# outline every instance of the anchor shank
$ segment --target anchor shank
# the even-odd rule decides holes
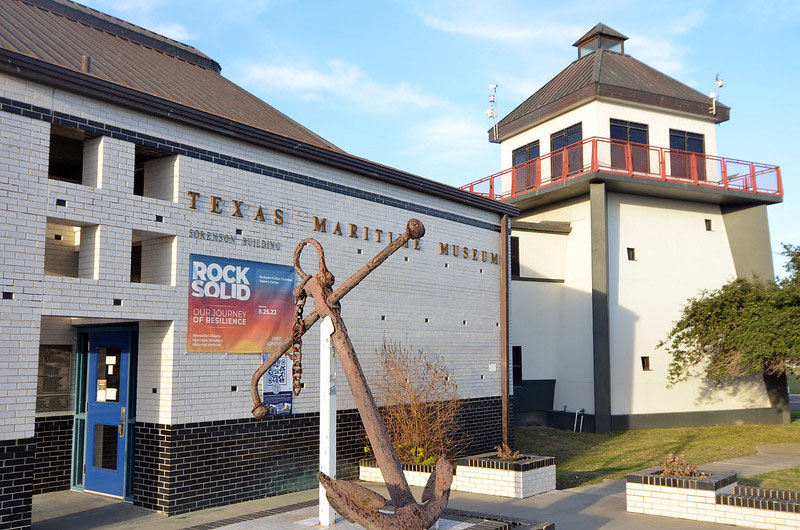
[[[331,316],[334,322],[335,330],[332,337],[341,365],[346,377],[378,465],[395,509],[411,504],[415,502],[397,456],[361,367],[338,310],[334,309]]]
[[[413,237],[408,229],[387,246],[345,281],[329,296],[328,303],[334,305],[376,268],[395,252],[409,241]],[[288,351],[292,343],[290,338],[285,341],[257,368],[252,377],[250,386],[251,396],[254,406],[252,413],[256,418],[261,419],[266,416],[266,411],[263,405],[258,389],[258,382],[274,363],[284,354]],[[309,329],[320,317],[316,309],[303,320],[303,333]]]

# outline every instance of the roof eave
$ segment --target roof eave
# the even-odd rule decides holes
[[[632,103],[655,107],[688,114],[712,121],[718,124],[730,119],[730,108],[717,102],[715,115],[710,114],[710,99],[707,103],[682,99],[658,94],[600,83],[595,83],[586,86],[507,124],[498,124],[498,136],[495,140],[493,128],[488,131],[489,142],[499,143],[533,126],[600,97]]]
[[[308,160],[436,196],[487,211],[517,216],[520,212],[516,207],[470,193],[451,186],[346,154],[311,145],[304,142],[275,134],[173,102],[7,50],[0,49],[0,72],[127,108],[216,133],[228,137]]]
[[[499,143],[541,122],[573,109],[596,98],[595,87],[594,83],[585,86],[550,103],[512,121],[504,124],[502,123],[498,124],[498,138],[494,139],[493,129],[488,130],[489,141],[493,143]]]

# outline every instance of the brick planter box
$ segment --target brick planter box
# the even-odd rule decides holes
[[[458,459],[451,490],[516,498],[524,498],[555,489],[555,458],[530,455],[515,461],[506,461],[498,459],[492,452]],[[423,466],[415,464],[402,464],[407,481],[411,486],[425,486],[434,466]],[[384,482],[374,459],[365,459],[359,462],[359,479],[371,482]]]
[[[650,468],[627,476],[626,490],[627,512],[681,518],[747,527],[779,530],[800,528],[800,492],[738,486],[736,473],[714,473],[702,478],[685,478],[660,475],[661,468]]]

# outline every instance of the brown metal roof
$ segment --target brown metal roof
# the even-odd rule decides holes
[[[720,123],[729,119],[730,108],[717,102],[717,113],[714,117],[708,112],[711,102],[709,97],[630,56],[602,49],[599,49],[574,61],[536,92],[498,122],[498,139],[494,138],[493,130],[489,130],[489,141],[501,141],[537,123],[580,103],[602,97],[643,104],[694,114]]]
[[[159,98],[262,130],[323,148],[343,152],[335,146],[220,75],[219,64],[193,48],[67,0],[0,0],[0,48],[14,52]],[[82,55],[90,57],[90,72],[82,72]]]
[[[589,40],[599,35],[607,36],[624,41],[624,40],[628,40],[628,37],[607,26],[603,23],[599,23],[574,43],[573,46],[579,46]]]

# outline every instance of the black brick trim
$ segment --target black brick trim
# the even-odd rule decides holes
[[[407,471],[426,473],[432,473],[436,465],[427,465],[405,462],[400,463],[402,470]],[[364,458],[359,461],[359,466],[364,467],[377,468],[379,467],[375,458]],[[453,474],[456,475],[457,468],[454,468]]]
[[[736,473],[714,473],[710,474],[706,477],[678,477],[661,475],[661,467],[652,467],[636,473],[628,474],[626,481],[629,483],[634,483],[658,486],[663,486],[690,489],[713,491],[718,490],[736,482],[737,478]]]
[[[94,135],[102,135],[175,154],[197,159],[265,176],[330,192],[402,209],[496,232],[500,231],[499,225],[479,220],[383,195],[284,170],[177,142],[113,126],[72,115],[39,107],[33,107],[26,103],[5,98],[0,98],[0,110],[62,125],[77,128]]]
[[[769,498],[781,500],[785,500],[800,501],[800,491],[785,490],[777,489],[748,486],[736,485],[734,488],[734,494],[744,496]]]
[[[37,417],[35,421],[35,433],[36,447],[33,474],[33,495],[49,492],[70,489],[70,481],[72,453],[73,415],[63,415],[48,417]]]
[[[787,500],[755,496],[748,496],[733,494],[717,494],[716,499],[716,504],[773,511],[795,513],[800,513],[800,501],[796,500]]]
[[[35,442],[33,438],[0,440],[0,528],[5,530],[30,528],[31,519]]]
[[[136,423],[133,490],[133,504],[172,515],[317,487],[319,413],[307,413],[260,421],[250,418],[175,425]],[[463,431],[471,434],[470,443],[463,448],[470,453],[484,452],[500,442],[500,397],[464,399],[459,425]],[[365,437],[359,414],[354,410],[337,412],[337,478],[352,479],[357,477],[359,459],[364,455]]]
[[[485,453],[478,455],[470,456],[458,459],[458,465],[516,471],[523,472],[548,466],[555,465],[555,457],[531,455],[524,455],[524,458],[515,461],[503,460],[499,459],[495,453]]]

